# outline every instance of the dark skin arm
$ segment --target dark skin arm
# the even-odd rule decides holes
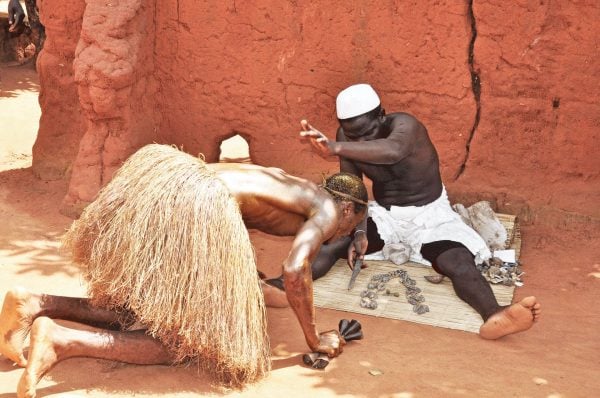
[[[299,321],[305,336],[306,342],[312,351],[324,353],[331,357],[335,357],[341,353],[344,342],[335,329],[321,334],[317,333],[314,307],[313,302],[313,289],[311,267],[311,263],[317,253],[323,239],[323,231],[314,220],[309,219],[296,236],[290,253],[284,263],[284,284],[287,298]]]
[[[338,209],[332,199],[311,182],[291,176],[281,170],[251,165],[218,163],[209,165],[229,189],[239,203],[243,218],[247,227],[257,229],[269,234],[284,236],[295,236],[290,252],[283,265],[284,280],[287,299],[299,322],[308,345],[312,351],[324,353],[332,357],[339,355],[345,342],[336,330],[319,334],[316,327],[311,270],[310,266],[324,240],[335,237],[339,219]]]
[[[379,130],[374,129],[370,130],[364,135],[354,141],[349,141],[344,134],[342,128],[338,129],[336,141],[329,140],[326,135],[316,129],[303,119],[301,123],[303,129],[301,136],[309,138],[311,145],[323,156],[329,156],[334,155],[344,159],[347,164],[341,164],[342,167],[358,169],[354,166],[349,166],[353,160],[373,164],[394,164],[411,154],[414,137],[412,133],[417,127],[416,121],[412,119],[407,119],[400,121],[394,121],[390,129],[390,134],[386,137],[378,137]]]

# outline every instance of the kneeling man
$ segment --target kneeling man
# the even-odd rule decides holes
[[[71,227],[66,236],[66,243],[75,261],[84,267],[89,286],[90,299],[35,294],[18,287],[7,293],[0,317],[0,352],[26,369],[19,383],[19,397],[34,397],[37,381],[56,363],[70,357],[86,356],[139,364],[166,364],[195,360],[222,383],[239,386],[259,379],[270,370],[269,350],[262,288],[267,289],[268,299],[281,301],[283,295],[295,312],[310,350],[337,357],[346,343],[336,330],[319,333],[316,326],[310,265],[323,243],[336,241],[350,234],[366,213],[367,191],[361,180],[351,174],[339,173],[326,179],[323,186],[287,174],[279,169],[243,164],[207,164],[172,147],[154,144],[144,147],[127,160],[111,181]],[[295,237],[289,254],[282,267],[285,278],[285,293],[261,283],[257,274],[247,228],[254,228],[270,234]],[[92,325],[98,329],[75,329],[58,325],[51,319],[64,319]],[[31,329],[28,359],[23,354],[24,340]],[[133,323],[141,324],[145,330],[128,331]]]

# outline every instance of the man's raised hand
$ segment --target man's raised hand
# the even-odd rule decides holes
[[[302,130],[300,133],[300,137],[307,137],[312,145],[317,151],[320,155],[325,157],[333,155],[333,152],[331,148],[332,143],[325,135],[313,127],[305,120],[301,120],[301,124]]]

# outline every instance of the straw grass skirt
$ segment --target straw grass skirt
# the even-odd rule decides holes
[[[266,330],[266,311],[256,269],[254,252],[237,203],[225,186],[206,166],[204,162],[171,146],[152,144],[142,148],[126,161],[108,185],[101,190],[96,200],[87,206],[79,220],[75,221],[65,236],[64,245],[72,253],[74,261],[82,265],[89,284],[89,294],[94,304],[100,307],[133,313],[137,320],[147,326],[149,334],[156,337],[174,353],[179,361],[195,360],[222,383],[237,386],[257,380],[270,370],[269,346]]]

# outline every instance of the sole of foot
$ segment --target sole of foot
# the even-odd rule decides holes
[[[27,361],[23,353],[23,347],[32,323],[31,309],[32,301],[32,294],[24,288],[16,287],[6,293],[0,315],[0,353],[22,367],[27,366]]]
[[[32,325],[30,338],[31,342],[28,365],[20,379],[17,388],[17,394],[18,398],[34,398],[36,395],[36,386],[42,376],[59,360],[58,347],[54,341],[58,325],[48,317],[38,317]]]
[[[535,297],[531,296],[525,298],[520,301],[505,308],[490,317],[481,327],[479,331],[480,337],[491,340],[497,339],[504,336],[524,331],[530,328],[538,319],[540,315],[540,304]]]

